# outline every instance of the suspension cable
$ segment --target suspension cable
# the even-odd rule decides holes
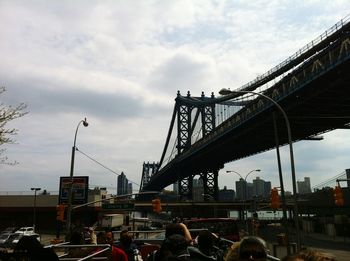
[[[76,147],[76,150],[94,162],[111,172],[117,175],[119,175],[122,173],[118,173],[114,171],[108,167],[99,162],[93,158],[82,151],[80,150]],[[141,186],[137,183],[132,181],[132,180],[128,180],[132,183],[138,186]]]

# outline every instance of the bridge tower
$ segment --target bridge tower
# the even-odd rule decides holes
[[[159,164],[154,162],[152,163],[147,162],[146,164],[144,161],[143,166],[142,175],[140,189],[139,188],[140,193],[142,191],[144,187],[149,181],[151,176],[156,172],[157,172],[158,168],[159,168]]]
[[[195,129],[199,116],[201,116],[200,120],[201,124],[200,128],[202,133],[202,137],[208,135],[215,127],[215,103],[209,103],[206,105],[200,105],[189,102],[191,97],[189,91],[187,94],[187,99],[180,99],[181,96],[178,90],[175,107],[177,114],[177,150],[179,155],[191,147],[192,141],[192,135]],[[198,174],[203,181],[204,190],[204,194],[208,195],[217,200],[218,190],[218,172],[217,170],[213,172],[206,171],[202,173],[188,173],[187,177],[178,181],[178,192],[180,197],[192,199],[193,187],[193,177]],[[202,92],[200,99],[204,101],[205,97],[204,92]],[[210,98],[214,98],[213,92]],[[194,117],[192,122],[192,116]]]
[[[184,102],[179,99],[181,93],[178,91],[176,100],[175,109],[177,113],[177,147],[178,155],[190,148],[191,144],[191,135],[192,137],[191,122],[192,111],[194,106]],[[193,175],[185,175],[188,177],[178,180],[178,193],[181,197],[192,199]],[[190,97],[190,92],[188,92],[186,97]]]

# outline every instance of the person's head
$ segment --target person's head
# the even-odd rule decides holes
[[[33,236],[23,236],[18,242],[15,247],[13,252],[15,257],[16,257],[16,260],[35,260],[35,257],[38,256],[43,248],[39,241]]]
[[[178,234],[184,236],[185,236],[185,232],[183,228],[180,224],[181,223],[171,223],[167,225],[165,231],[165,238],[167,238],[171,236],[171,235]]]
[[[227,251],[225,256],[224,257],[224,261],[234,261],[239,259],[239,250],[240,242],[234,242]]]
[[[177,234],[173,234],[164,240],[164,241],[161,248],[162,251],[165,256],[171,256],[175,257],[181,255],[189,255],[187,251],[188,243],[186,239],[183,235]]]
[[[110,240],[107,235],[107,232],[103,231],[100,231],[96,236],[97,244],[109,244]]]
[[[77,245],[84,244],[84,236],[82,232],[78,231],[74,231],[74,233],[73,231],[70,237],[70,244],[73,245]]]
[[[41,244],[37,239],[35,236],[24,236],[20,239],[19,240],[14,249],[14,252],[36,252],[43,248]]]
[[[129,234],[129,231],[125,229],[120,232],[120,237],[121,237],[126,234]]]
[[[107,243],[112,244],[114,243],[114,237],[112,232],[111,231],[107,231],[106,234],[106,239]]]
[[[262,239],[260,237],[250,236],[248,237],[244,237],[240,243],[239,252],[238,250],[239,256],[239,260],[267,260],[267,251],[266,242]]]
[[[124,247],[129,248],[132,242],[132,236],[130,234],[126,233],[126,234],[121,235],[120,240],[121,243]]]

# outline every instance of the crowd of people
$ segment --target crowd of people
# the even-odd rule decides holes
[[[174,261],[178,260],[201,261],[236,261],[257,260],[261,261],[274,260],[279,260],[271,257],[265,241],[261,237],[243,235],[240,241],[231,244],[224,247],[218,243],[222,240],[208,230],[201,230],[195,238],[192,238],[191,234],[184,223],[179,222],[166,225],[165,238],[160,245],[147,245],[146,253],[141,246],[135,244],[132,237],[127,230],[121,230],[119,240],[115,240],[112,231],[102,231],[96,232],[91,229],[88,239],[84,237],[84,233],[78,230],[72,232],[70,236],[70,246],[82,246],[69,249],[68,257],[79,258],[93,254],[99,254],[103,246],[108,248],[108,259],[114,261]],[[28,236],[21,239],[16,246],[11,256],[0,255],[0,260],[26,260],[30,261],[39,260],[59,260],[57,254],[50,248],[44,248],[36,238]],[[281,261],[336,261],[336,258],[328,253],[317,251],[303,250],[303,251],[289,255],[281,259]],[[96,248],[87,247],[87,242],[89,246],[96,245]]]
[[[200,231],[197,237],[193,239],[189,231],[183,223],[175,223],[167,225],[166,229],[165,238],[161,245],[159,250],[154,251],[145,258],[145,261],[181,260],[198,261],[241,261],[256,260],[260,261],[275,260],[279,260],[269,255],[269,251],[266,243],[262,238],[255,236],[243,236],[239,242],[235,242],[225,248],[221,247],[218,247],[220,239],[214,234],[207,230]],[[336,261],[336,258],[330,254],[325,252],[309,250],[304,250],[298,253],[284,257],[281,261]]]
[[[193,239],[189,231],[183,223],[176,223],[174,224],[169,224],[166,228],[165,238],[159,250],[153,252],[145,258],[145,261],[178,260],[201,261],[243,261],[256,260],[260,261],[275,260],[279,259],[269,255],[269,251],[266,243],[262,238],[255,236],[248,236],[242,232],[243,236],[239,242],[235,242],[227,247],[220,247],[220,239],[214,234],[207,230],[200,231],[197,237]],[[281,261],[336,261],[336,258],[329,253],[312,250],[304,250],[298,253],[283,257]]]

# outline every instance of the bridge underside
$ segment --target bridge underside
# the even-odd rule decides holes
[[[271,106],[239,125],[228,129],[219,136],[214,138],[209,145],[193,145],[189,151],[177,157],[173,161],[158,172],[154,174],[147,185],[143,190],[160,190],[176,181],[189,176],[199,174],[208,171],[216,171],[222,168],[224,164],[233,161],[267,151],[275,148],[275,137],[273,125],[273,112],[275,112],[279,142],[282,146],[288,143],[288,138],[285,120],[280,112],[273,106]],[[320,134],[340,128],[347,128],[350,121],[350,75],[349,73],[350,63],[349,59],[300,88],[295,90],[288,96],[278,101],[281,106],[286,112],[290,121],[292,137],[293,142],[301,140],[311,136]]]

